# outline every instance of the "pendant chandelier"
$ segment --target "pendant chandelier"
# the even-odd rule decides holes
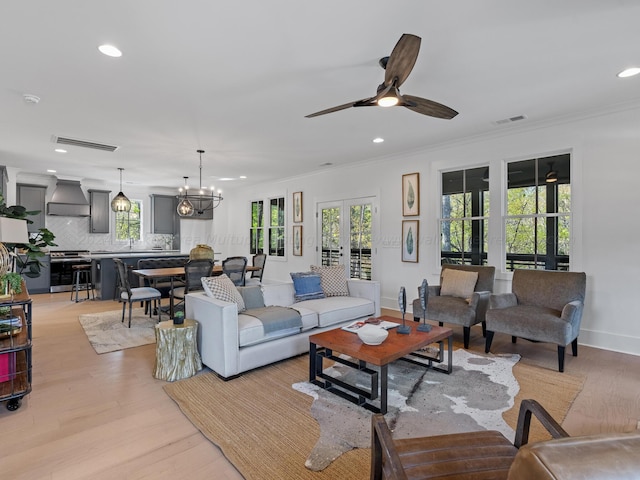
[[[177,212],[180,217],[190,217],[203,215],[206,211],[215,209],[223,199],[221,193],[216,194],[212,188],[208,191],[202,187],[202,154],[205,153],[204,150],[197,150],[199,157],[199,189],[197,194],[190,194],[187,182],[189,177],[184,176],[184,187],[179,189],[180,193],[177,197],[179,201],[177,208]]]
[[[122,174],[123,168],[117,168],[120,172],[120,190],[118,194],[114,197],[111,203],[111,207],[112,211],[117,212],[129,212],[131,209],[131,204],[130,200],[126,197],[122,191]]]

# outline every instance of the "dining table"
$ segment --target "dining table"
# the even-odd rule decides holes
[[[173,292],[175,279],[183,278],[185,274],[185,269],[183,265],[178,267],[168,267],[145,269],[134,269],[130,271],[135,274],[141,277],[149,280],[150,284],[154,285],[154,282],[161,278],[169,278],[170,282],[171,292]],[[212,276],[217,276],[223,274],[223,269],[221,265],[213,265]],[[174,298],[172,294],[170,294],[169,314],[171,319],[173,318],[174,310]],[[260,267],[248,266],[247,265],[246,270],[248,272],[260,270]]]

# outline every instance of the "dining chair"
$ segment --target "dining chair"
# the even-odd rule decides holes
[[[204,258],[189,260],[185,265],[185,269],[184,286],[175,287],[171,292],[174,300],[178,300],[178,303],[174,304],[174,308],[184,302],[185,296],[190,292],[201,290],[203,290],[201,279],[203,277],[210,277],[212,274],[214,263],[212,259]]]
[[[236,286],[245,286],[245,278],[247,263],[247,258],[242,256],[233,256],[225,259],[222,263],[222,267],[223,273],[227,275],[232,281]]]
[[[126,264],[120,259],[114,258],[113,260],[116,266],[118,273],[118,302],[123,303],[122,317],[121,321],[124,322],[125,312],[127,303],[129,306],[129,319],[128,326],[131,327],[132,311],[133,302],[144,302],[146,307],[150,307],[149,303],[153,300],[153,308],[148,308],[150,318],[155,309],[158,313],[158,321],[161,321],[161,307],[160,309],[161,294],[159,290],[151,287],[138,287],[132,288],[130,284],[129,277]]]
[[[245,279],[245,285],[260,285],[262,281],[267,254],[261,253],[253,256],[252,261],[253,266],[259,268],[259,270],[255,270],[250,272],[249,278]]]

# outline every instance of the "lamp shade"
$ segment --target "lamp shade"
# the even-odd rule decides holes
[[[4,217],[0,217],[0,242],[11,244],[24,244],[29,243],[29,238],[26,220]]]

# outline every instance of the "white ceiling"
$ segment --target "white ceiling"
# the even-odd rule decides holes
[[[203,184],[227,189],[280,177],[289,177],[337,165],[386,157],[481,135],[492,135],[610,109],[625,108],[640,101],[640,76],[624,79],[615,77],[620,70],[640,63],[640,2],[633,0],[400,0],[248,1],[177,0],[1,0],[0,11],[0,164],[43,174],[51,167],[62,176],[118,182],[118,167],[124,167],[125,183],[178,188],[185,174],[196,184],[198,175],[197,149],[203,149]],[[402,32],[422,36],[421,50],[414,69],[400,92],[424,97],[450,106],[461,113],[451,121],[432,118],[401,108],[353,108],[310,119],[303,116],[326,108],[372,96],[385,76],[377,61],[390,53]],[[120,146],[112,153],[71,146],[66,154],[55,154],[54,135]],[[101,55],[96,48],[103,43],[116,44],[124,53],[119,60]],[[495,121],[524,114],[525,121],[499,126]],[[35,94],[42,99],[37,105],[24,102],[23,94]],[[217,178],[243,176],[248,179],[222,182]],[[371,143],[377,135],[386,138],[384,144]]]

